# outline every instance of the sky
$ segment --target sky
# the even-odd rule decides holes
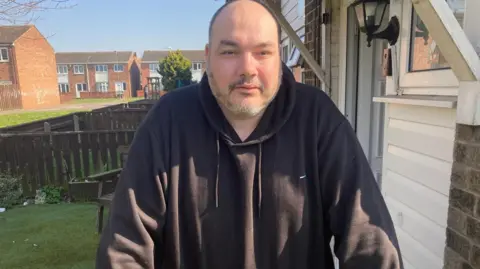
[[[35,13],[37,19],[33,22],[42,34],[47,37],[56,52],[79,51],[126,51],[135,51],[140,58],[145,50],[168,50],[170,46],[173,49],[203,49],[208,39],[208,25],[212,15],[225,1],[219,0],[104,0],[70,0],[69,4],[74,6],[66,9],[48,10]]]

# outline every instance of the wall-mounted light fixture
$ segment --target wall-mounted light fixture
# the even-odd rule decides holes
[[[391,17],[387,27],[383,30],[379,30],[385,16],[386,10],[389,4],[389,0],[355,0],[351,5],[355,10],[359,25],[360,31],[367,35],[367,46],[370,47],[372,39],[386,39],[390,45],[394,45],[398,40],[400,29],[400,24],[398,18],[395,16]]]

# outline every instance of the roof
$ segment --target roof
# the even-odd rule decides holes
[[[28,30],[32,27],[34,26],[32,25],[15,25],[11,26],[0,26],[0,43],[5,44],[12,44],[21,36]]]
[[[132,51],[105,51],[101,52],[56,52],[56,60],[57,64],[72,64],[79,63],[77,64],[92,63],[117,63],[124,62],[122,63],[128,62],[131,56],[136,53]]]
[[[142,62],[157,62],[161,60],[167,56],[169,52],[169,50],[145,50],[142,57]],[[204,54],[204,50],[180,50],[181,53],[188,59],[192,62],[205,61]]]

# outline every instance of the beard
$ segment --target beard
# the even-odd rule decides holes
[[[246,117],[252,117],[261,113],[274,99],[280,87],[282,78],[282,66],[281,66],[278,74],[277,83],[273,89],[267,89],[268,94],[270,92],[274,93],[261,103],[259,104],[255,104],[249,103],[246,99],[239,102],[234,102],[230,99],[232,91],[237,87],[246,84],[255,85],[261,92],[260,98],[264,99],[265,88],[264,84],[258,81],[245,76],[234,82],[229,84],[227,89],[220,89],[214,75],[207,66],[206,71],[208,77],[211,90],[220,105],[224,107],[234,115]]]

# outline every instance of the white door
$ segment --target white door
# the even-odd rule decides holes
[[[347,117],[353,125],[364,152],[369,161],[377,182],[381,185],[382,173],[383,143],[384,103],[374,103],[372,100],[374,96],[380,96],[385,93],[386,79],[382,74],[382,60],[384,48],[387,48],[387,41],[374,39],[371,44],[371,47],[367,47],[365,34],[359,33],[354,13],[348,18],[356,23],[348,23],[354,29],[349,29],[349,32],[353,31],[354,35],[350,35],[349,47],[351,52],[350,61],[355,63],[355,70],[350,70],[354,75],[348,75],[347,88],[347,107],[346,111],[351,113]]]
[[[124,84],[121,82],[115,82],[115,91],[118,92],[123,92],[125,90],[123,86]]]

